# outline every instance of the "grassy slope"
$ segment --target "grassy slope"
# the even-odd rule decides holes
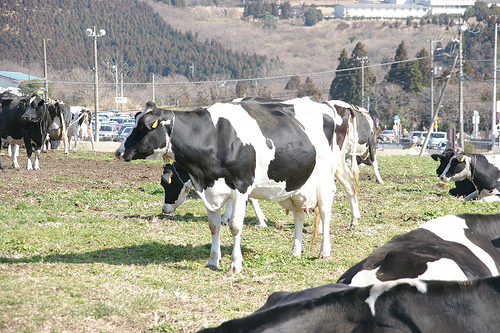
[[[301,259],[289,257],[293,232],[293,217],[286,214],[276,203],[261,201],[263,210],[269,220],[269,227],[264,229],[255,226],[256,222],[250,207],[247,212],[246,226],[242,238],[245,272],[233,276],[225,273],[229,266],[232,241],[228,227],[222,228],[222,270],[215,272],[204,268],[209,256],[210,239],[204,207],[198,199],[190,199],[172,216],[162,215],[160,207],[163,197],[161,186],[157,182],[142,184],[124,182],[113,187],[96,186],[96,180],[75,175],[70,181],[83,186],[73,189],[48,188],[39,192],[30,191],[27,181],[19,178],[27,188],[23,198],[6,198],[0,204],[0,330],[7,332],[71,331],[142,332],[150,330],[173,332],[191,332],[206,326],[215,326],[228,319],[248,314],[262,305],[271,292],[281,290],[297,290],[333,282],[349,267],[368,255],[395,235],[416,227],[419,223],[441,215],[468,212],[494,213],[498,211],[500,204],[465,203],[446,194],[450,186],[440,183],[435,174],[436,162],[427,157],[379,157],[384,185],[376,184],[370,167],[362,168],[360,201],[362,217],[359,228],[349,229],[349,207],[340,188],[333,206],[332,237],[332,259],[318,261],[319,239],[310,251],[312,226],[309,216],[304,232],[305,251]]]

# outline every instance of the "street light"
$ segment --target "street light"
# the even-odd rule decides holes
[[[117,65],[113,65],[112,67],[115,71],[115,110],[119,111],[118,110],[118,70]]]
[[[86,33],[88,37],[92,37],[94,40],[94,48],[93,52],[94,56],[94,79],[95,115],[95,141],[99,143],[99,126],[98,109],[99,105],[98,96],[98,73],[97,50],[97,38],[105,35],[106,31],[103,29],[99,30],[99,34],[96,33],[96,28],[94,25],[93,29],[86,29]]]

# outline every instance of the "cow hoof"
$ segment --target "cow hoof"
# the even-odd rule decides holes
[[[318,258],[321,259],[329,259],[330,257],[330,255],[320,254]]]
[[[208,264],[204,267],[211,269],[209,270],[217,271],[220,269],[216,266],[211,264]]]
[[[229,274],[237,274],[241,272],[242,270],[242,268],[230,267],[230,269],[226,272]]]

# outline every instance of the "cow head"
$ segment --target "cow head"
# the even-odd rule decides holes
[[[173,113],[171,114],[165,110],[158,109],[153,102],[148,102],[146,106],[146,110],[136,116],[136,125],[128,137],[116,151],[114,156],[121,157],[126,161],[138,159],[159,159],[167,153],[167,142],[170,143],[171,125],[173,120],[167,118],[173,117]]]
[[[440,176],[443,172],[448,164],[451,158],[455,155],[455,151],[451,148],[447,148],[443,153],[439,154],[432,154],[431,157],[436,161],[441,162],[436,170],[437,175]]]
[[[27,122],[38,123],[42,122],[47,116],[46,107],[45,101],[35,94],[34,94],[28,99],[30,100],[25,100],[26,105],[26,109],[21,118],[23,122]]]
[[[175,162],[172,164],[168,164],[164,165],[164,170],[161,179],[161,185],[164,189],[164,202],[162,210],[167,214],[173,213],[178,206],[182,204],[186,198],[191,188],[191,183],[189,175],[186,171]]]
[[[470,164],[471,166],[471,157],[467,154],[463,152],[457,152],[451,157],[449,162],[439,177],[441,181],[447,182],[452,181],[459,181],[471,177]]]

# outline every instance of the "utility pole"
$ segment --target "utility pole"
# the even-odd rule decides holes
[[[156,74],[152,73],[152,99],[154,103],[155,100],[155,75]]]
[[[47,70],[47,64],[46,45],[46,39],[43,39],[43,46],[44,64],[44,99],[47,103],[48,99],[48,89]]]
[[[463,33],[469,29],[468,24],[460,21],[458,24],[458,40],[454,40],[459,43],[459,55],[458,53],[459,59],[459,128],[460,136],[459,147],[464,149],[464,113],[463,90],[464,77],[463,72]]]
[[[430,44],[430,59],[431,63],[430,84],[430,111],[431,119],[434,119],[434,77],[437,73],[437,67],[434,67],[433,62],[434,56],[434,52],[433,43],[442,41],[442,39],[436,40],[438,39],[433,39],[431,40],[426,40],[431,43]],[[429,127],[429,130],[433,129],[432,128],[432,122]]]
[[[494,44],[494,51],[493,74],[493,81],[492,104],[491,127],[491,135],[492,149],[495,145],[496,122],[496,118],[497,114],[496,112],[497,96],[497,89],[496,85],[497,81],[497,54],[498,32],[498,28],[500,25],[497,23],[495,23]]]
[[[99,143],[99,122],[98,111],[99,106],[98,83],[98,72],[97,49],[97,38],[105,35],[106,33],[105,29],[100,29],[99,34],[97,34],[95,25],[92,29],[86,29],[86,33],[88,37],[92,37],[94,44],[93,50],[94,58],[94,84],[95,118],[95,141]]]

